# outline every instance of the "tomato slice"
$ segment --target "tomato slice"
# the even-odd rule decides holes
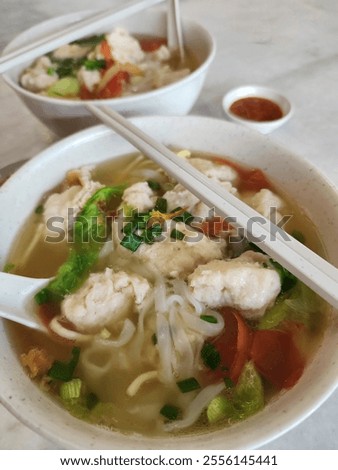
[[[144,38],[139,41],[141,48],[144,52],[153,52],[160,48],[162,45],[166,45],[167,43],[166,39],[164,38]]]
[[[239,191],[259,191],[260,189],[267,188],[267,189],[272,186],[262,170],[255,168],[246,168],[239,164],[230,160],[225,159],[217,157],[213,157],[213,162],[220,164],[225,164],[231,167],[237,171],[241,180],[237,186]]]
[[[258,191],[264,188],[269,188],[270,184],[267,179],[263,172],[259,169],[252,169],[251,171],[250,169],[242,180],[240,185],[239,190]]]
[[[118,97],[122,95],[123,89],[123,84],[127,81],[129,80],[129,75],[127,72],[123,71],[118,71],[107,84],[104,89],[99,92],[97,97],[101,99],[106,99]]]
[[[221,358],[220,367],[216,370],[210,373],[217,379],[224,377],[228,377],[236,384],[243,368],[249,357],[252,338],[252,332],[237,310],[226,307],[219,310],[223,316],[225,324],[223,333],[214,340],[212,342],[218,351]]]
[[[293,335],[291,331],[268,330],[259,330],[254,332],[251,350],[251,357],[257,369],[266,380],[275,386],[278,390],[292,388],[300,378],[304,370],[305,362],[293,340]]]
[[[101,43],[100,46],[100,51],[104,57],[104,58],[106,61],[107,62],[112,61],[111,49],[107,41],[107,40],[104,39]]]
[[[89,91],[85,85],[82,85],[80,89],[80,95],[79,93],[80,99],[85,100],[95,99],[95,95],[91,92]]]

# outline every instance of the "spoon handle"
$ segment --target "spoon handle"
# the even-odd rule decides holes
[[[168,46],[170,50],[178,50],[181,63],[185,57],[185,53],[183,43],[183,36],[181,20],[179,0],[167,0],[167,40]]]

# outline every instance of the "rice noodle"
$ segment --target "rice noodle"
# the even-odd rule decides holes
[[[189,377],[194,371],[194,353],[192,344],[188,337],[178,312],[176,311],[172,311],[169,318],[170,326],[175,353],[176,358],[174,369],[178,377]]]
[[[134,168],[138,166],[144,159],[144,156],[141,154],[135,158],[118,174],[117,175],[116,182],[124,182]]]
[[[203,343],[206,338],[219,334],[225,325],[222,316],[217,312],[209,310],[208,313],[216,318],[217,323],[210,323],[200,318],[201,313],[205,312],[205,307],[195,299],[191,302],[192,295],[187,296],[188,290],[184,281],[180,280],[170,281],[160,277],[155,284],[154,297],[156,316],[158,348],[160,357],[159,370],[161,379],[166,383],[173,382],[180,377],[184,378],[194,374],[200,362],[200,353]]]
[[[223,383],[213,384],[206,387],[199,393],[187,407],[182,420],[180,420],[164,424],[163,429],[168,432],[183,429],[187,427],[192,425],[200,416],[203,411],[208,405],[211,401],[216,396],[223,391],[226,385],[222,382]]]
[[[157,321],[157,342],[159,353],[160,362],[159,367],[159,372],[162,382],[169,383],[173,381],[172,360],[172,344],[169,324],[167,319],[160,313],[157,313],[156,317]]]
[[[184,281],[180,280],[174,280],[173,283],[173,287],[174,285],[175,292],[179,293],[181,296],[186,298],[193,306],[197,314],[201,315],[204,310],[205,310],[205,306],[195,298],[189,290],[188,287]]]
[[[147,159],[141,154],[131,161],[126,167],[119,175],[118,181],[124,182],[127,178],[130,183],[134,180],[140,181],[140,180],[144,179],[146,180],[150,178],[160,182],[168,178],[156,169],[156,165],[151,161]]]
[[[117,348],[121,347],[127,344],[131,339],[135,332],[136,328],[133,322],[127,318],[124,322],[123,327],[118,338],[114,340],[112,339],[99,339],[95,340],[99,343],[108,345]]]
[[[155,369],[155,371],[150,371],[139,375],[128,387],[126,392],[128,396],[135,396],[138,391],[143,384],[144,383],[148,381],[153,380],[158,378],[158,373]]]
[[[138,173],[141,178],[142,176],[142,179],[147,180],[152,179],[157,181],[159,179],[158,176],[159,176],[157,171],[152,169],[143,169]]]
[[[159,313],[163,314],[166,312],[167,308],[166,286],[163,278],[159,278],[155,285],[154,300],[155,298],[155,308],[157,313]]]
[[[61,316],[57,316],[53,318],[49,324],[49,328],[55,333],[61,337],[70,340],[80,342],[84,342],[89,341],[92,339],[92,335],[86,335],[73,330],[68,329],[61,325],[59,321],[61,318]]]
[[[221,332],[224,326],[224,322],[223,318],[220,314],[216,314],[216,312],[212,312],[212,316],[213,316],[217,319],[217,323],[211,323],[200,318],[192,314],[188,311],[182,308],[182,315],[187,326],[188,326],[197,333],[201,334],[206,337],[215,336]]]
[[[167,303],[169,307],[173,304],[176,303],[182,306],[186,303],[185,299],[181,298],[183,297],[177,294],[172,294],[174,295],[170,295],[167,299]]]
[[[138,308],[139,312],[137,327],[137,335],[135,345],[136,350],[136,354],[141,355],[142,351],[142,347],[145,341],[145,319],[148,314],[153,311],[154,296],[152,291],[146,297],[146,298]]]

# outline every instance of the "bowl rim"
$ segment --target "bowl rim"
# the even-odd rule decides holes
[[[130,119],[136,124],[141,126],[143,122],[151,124],[152,122],[160,120],[165,121],[169,124],[173,120],[185,120],[192,128],[195,121],[200,121],[204,128],[208,123],[218,123],[229,128],[240,130],[242,135],[246,134],[250,136],[255,140],[259,139],[270,147],[272,146],[276,149],[280,149],[283,153],[294,158],[297,165],[301,164],[303,168],[313,172],[314,171],[316,175],[327,187],[335,198],[338,199],[338,194],[337,189],[330,180],[325,177],[319,169],[305,158],[293,153],[266,137],[260,135],[249,129],[227,122],[214,118],[195,116],[176,117],[164,116],[148,116]],[[114,132],[102,125],[98,125],[84,130],[72,135],[53,144],[51,146],[39,153],[17,171],[16,175],[23,176],[28,168],[35,168],[35,171],[39,171],[39,162],[44,161],[47,165],[49,160],[55,160],[58,153],[77,145],[83,145],[87,142],[99,139]],[[268,428],[252,437],[248,441],[248,448],[255,448],[267,443],[284,434],[305,419],[311,414],[331,395],[338,385],[338,373],[337,376],[331,377],[329,381],[329,386],[326,386],[325,391],[318,396],[318,392],[311,398],[310,402],[305,409],[298,410],[292,418],[284,418],[280,429],[277,429],[272,432]],[[41,428],[38,423],[30,421],[28,417],[23,417],[15,407],[15,404],[4,398],[1,393],[0,402],[21,421],[35,431],[58,444],[69,448],[69,444],[64,436],[55,436],[52,429]],[[10,178],[2,187],[6,190],[13,184],[14,178]],[[195,448],[189,446],[191,435],[181,441],[188,446],[183,448]],[[160,442],[160,440],[154,439],[152,443]],[[172,448],[168,441],[168,448]]]
[[[225,93],[222,100],[222,107],[227,116],[234,121],[247,125],[253,128],[275,128],[280,126],[290,119],[294,113],[294,107],[290,100],[287,97],[277,90],[263,85],[248,84],[232,88]],[[250,97],[255,97],[266,98],[276,102],[280,106],[282,102],[286,109],[282,117],[271,121],[257,121],[244,118],[237,115],[230,110],[231,105],[237,100],[243,98],[247,98]]]
[[[62,98],[53,98],[32,92],[20,86],[17,80],[12,79],[9,72],[3,73],[3,78],[6,83],[20,95],[51,105],[59,104],[68,107],[82,107],[86,102],[98,105],[100,104],[121,106],[132,103],[154,98],[162,95],[192,81],[207,69],[215,58],[217,45],[215,37],[201,24],[195,21],[182,17],[183,31],[185,27],[200,29],[205,36],[210,50],[205,60],[191,73],[182,79],[156,89],[119,98],[83,100],[74,100]],[[4,48],[2,54],[10,53],[15,46],[13,44],[19,40],[24,38],[25,34],[38,30],[42,26],[53,25],[55,22],[73,18],[80,19],[87,14],[98,10],[89,9],[79,11],[58,16],[44,20],[16,35]],[[165,15],[165,10],[151,10],[145,11],[151,15]]]

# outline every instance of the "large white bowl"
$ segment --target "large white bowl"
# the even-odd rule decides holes
[[[189,112],[200,94],[210,65],[215,55],[216,46],[215,41],[208,31],[202,25],[183,19],[184,44],[195,56],[199,64],[198,68],[189,75],[174,83],[149,92],[118,98],[103,100],[91,100],[92,103],[104,104],[118,111],[128,117],[132,116],[157,114],[170,115],[184,115]],[[30,61],[14,68],[4,75],[5,80],[15,91],[32,113],[54,132],[60,136],[68,135],[98,122],[85,107],[84,102],[64,99],[57,99],[39,95],[26,90],[19,85],[19,77],[24,68],[30,65]],[[131,33],[166,37],[166,15],[165,11],[149,9],[117,23],[112,22],[111,27],[96,31],[102,33],[112,30],[115,25],[124,25]],[[62,29],[88,15],[89,11],[83,11],[54,18],[43,22],[23,32],[7,45],[3,53],[8,53],[33,41],[44,37],[50,33]]]
[[[6,333],[6,321],[0,322],[0,367],[1,371],[0,390],[1,401],[10,411],[27,425],[64,448],[107,449],[238,449],[258,447],[287,431],[309,415],[333,392],[338,381],[338,316],[334,314],[332,323],[326,332],[322,344],[295,387],[267,405],[265,409],[249,419],[232,427],[203,435],[160,438],[152,438],[135,435],[127,436],[92,426],[71,416],[45,395],[30,381],[23,369]],[[309,164],[277,146],[273,142],[249,129],[234,124],[208,118],[192,117],[158,117],[134,118],[133,122],[154,137],[177,148],[187,148],[233,157],[239,162],[259,167],[303,207],[314,222],[326,247],[328,257],[334,264],[338,264],[338,251],[336,237],[338,230],[337,206],[338,195],[334,188]],[[0,192],[0,224],[1,228],[0,267],[4,265],[13,241],[22,227],[28,214],[33,211],[43,194],[62,180],[66,171],[84,164],[98,163],[133,151],[133,147],[111,131],[101,125],[81,132],[52,146],[30,161],[5,183]]]

